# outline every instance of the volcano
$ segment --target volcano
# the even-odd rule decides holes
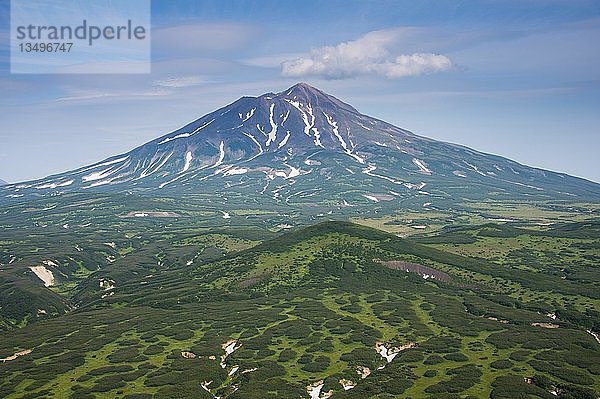
[[[179,129],[131,150],[94,164],[39,180],[3,186],[0,191],[3,200],[14,200],[76,192],[102,191],[162,195],[212,193],[223,198],[238,194],[243,201],[257,203],[304,204],[316,201],[343,206],[350,206],[380,202],[415,204],[492,199],[506,200],[593,199],[600,197],[600,185],[580,178],[526,166],[502,157],[479,152],[466,147],[427,138],[361,113],[350,105],[305,83],[299,83],[282,92],[264,94],[258,97],[245,97],[200,118]]]

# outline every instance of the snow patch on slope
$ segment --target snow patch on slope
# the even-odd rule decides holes
[[[182,173],[186,172],[190,168],[192,159],[193,159],[192,153],[191,151],[187,151],[185,155],[185,164],[181,172]]]
[[[432,174],[431,170],[428,169],[426,164],[423,161],[413,157],[412,162],[420,169],[419,172],[425,174],[430,175]]]
[[[253,141],[259,148],[259,153],[256,155],[248,159],[246,162],[250,161],[263,154],[264,151],[263,150],[262,146],[258,140],[252,135],[248,133],[242,133],[245,135]]]
[[[160,145],[176,139],[182,138],[186,138],[194,135],[204,128],[211,124],[211,123],[215,121],[215,119],[213,119],[208,122],[194,130],[193,132],[189,133],[182,133],[172,137],[166,138],[157,144],[159,144]]]
[[[286,145],[290,137],[290,131],[287,131],[286,135],[283,140],[279,143],[278,148],[279,149]]]
[[[74,180],[69,180],[64,182],[58,183],[56,182],[43,184],[35,187],[37,189],[55,189],[55,188],[68,186],[74,183]]]
[[[276,141],[276,135],[278,126],[275,122],[273,118],[274,114],[274,108],[275,104],[273,102],[270,107],[269,114],[269,122],[271,126],[271,130],[268,134],[268,139],[266,143],[267,148],[272,143]]]
[[[173,152],[171,152],[156,166],[153,169],[153,164],[154,160],[152,161],[151,162],[149,166],[143,171],[142,171],[140,175],[136,180],[139,179],[144,178],[151,175],[156,172],[166,164],[166,163],[170,158],[173,154]]]
[[[252,108],[251,110],[244,115],[243,116],[240,112],[239,116],[241,120],[242,118],[242,122],[244,122],[251,118],[253,115],[256,109],[257,108]]]
[[[225,156],[224,147],[224,141],[221,141],[219,148],[220,153],[218,159],[212,167],[214,168],[217,167],[222,164]]]

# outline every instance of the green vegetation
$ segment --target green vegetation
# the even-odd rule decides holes
[[[587,331],[600,333],[600,273],[597,262],[600,252],[600,221],[593,219],[535,227],[530,224],[488,224],[449,227],[442,214],[429,214],[439,227],[403,238],[364,226],[342,222],[321,223],[284,234],[275,232],[283,220],[268,212],[230,212],[244,220],[234,226],[198,203],[186,202],[178,217],[137,219],[120,217],[134,210],[165,210],[171,202],[167,198],[141,204],[130,200],[105,203],[93,197],[73,196],[71,204],[45,199],[38,204],[8,206],[0,219],[0,329],[0,358],[21,354],[0,364],[0,398],[261,398],[308,398],[307,386],[323,379],[323,393],[332,390],[335,398],[597,398],[600,391],[600,343]],[[441,281],[410,271],[386,267],[384,261],[404,261],[447,273],[450,281]],[[47,289],[28,267],[43,264],[54,274],[55,284]],[[381,345],[400,349],[390,363],[375,350]],[[404,217],[396,216],[379,221],[387,226],[403,226]],[[357,386],[345,391],[339,380],[351,382]],[[52,214],[39,210],[54,205]],[[225,357],[225,348],[236,349]]]

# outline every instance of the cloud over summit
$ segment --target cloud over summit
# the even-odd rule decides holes
[[[305,56],[291,60],[283,61],[282,66],[282,75],[286,77],[301,77],[314,76],[329,79],[341,79],[350,78],[362,75],[378,75],[393,79],[449,70],[453,65],[450,59],[443,55],[428,53],[401,54],[397,47],[406,29],[390,29],[370,32],[355,40],[340,43],[334,46],[326,46],[315,49]]]

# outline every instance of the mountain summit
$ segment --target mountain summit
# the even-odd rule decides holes
[[[359,113],[354,107],[305,83],[299,83],[282,92],[264,94],[258,97],[243,97],[233,103],[206,115],[175,131],[147,143],[131,151],[79,169],[35,181],[4,186],[0,190],[2,199],[55,195],[77,191],[94,191],[156,193],[163,195],[196,194],[213,194],[221,198],[238,196],[242,202],[252,201],[261,204],[270,201],[284,204],[324,202],[340,206],[383,202],[421,205],[471,199],[599,199],[600,185],[564,174],[528,167],[502,157],[486,154],[461,146],[428,139],[382,121]]]

